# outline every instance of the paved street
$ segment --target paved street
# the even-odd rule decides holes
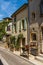
[[[0,48],[0,53],[2,57],[6,60],[9,65],[34,65],[32,64],[31,63],[26,61],[23,59],[22,59],[19,57],[15,55],[11,52],[6,50],[7,49]]]

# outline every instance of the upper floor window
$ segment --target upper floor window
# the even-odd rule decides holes
[[[26,25],[27,27],[26,23],[27,25],[27,21],[25,17],[22,21],[22,29],[25,30],[26,30]]]
[[[22,20],[22,27],[24,31],[24,20]]]
[[[41,28],[42,32],[42,40],[43,38],[43,27]]]
[[[17,31],[16,24],[14,24],[15,32],[16,34]]]
[[[32,20],[36,19],[35,18],[35,14],[36,13],[32,12]]]
[[[16,15],[14,18],[14,22],[16,22]]]
[[[19,32],[21,32],[21,21],[19,24]]]
[[[31,2],[33,1],[31,0],[30,0]]]
[[[7,31],[10,31],[10,26],[7,26]]]
[[[43,0],[41,0],[40,7],[40,15],[43,16]]]
[[[27,18],[23,18],[25,19],[20,20],[19,25],[19,31],[20,33],[22,29],[23,30],[26,31],[27,27]]]

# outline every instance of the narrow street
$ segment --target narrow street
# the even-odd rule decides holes
[[[15,55],[11,52],[6,50],[7,49],[0,48],[0,52],[1,56],[5,59],[8,64],[9,65],[34,65],[32,64],[31,63],[26,61]]]

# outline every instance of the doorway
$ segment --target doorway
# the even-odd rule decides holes
[[[41,27],[42,37],[42,41],[41,48],[42,46],[41,50],[42,48],[41,52],[43,53],[43,27]]]
[[[23,38],[22,41],[22,45],[24,48],[25,44],[25,38]]]
[[[30,44],[30,53],[35,56],[38,54],[38,49],[37,46],[38,48],[37,44],[38,46],[37,41],[37,37],[36,33],[32,33],[31,36],[31,40],[32,40]]]

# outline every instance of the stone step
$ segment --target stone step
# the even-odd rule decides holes
[[[30,62],[34,65],[43,65],[43,63],[35,59],[33,60],[34,59],[29,59]]]
[[[39,54],[40,57],[43,57],[43,54]]]
[[[43,57],[37,56],[36,55],[36,60],[41,61],[39,62],[43,62]]]
[[[32,64],[33,62],[33,65],[43,65],[43,62],[40,61],[35,59],[36,57],[37,56],[29,55],[29,60]]]

